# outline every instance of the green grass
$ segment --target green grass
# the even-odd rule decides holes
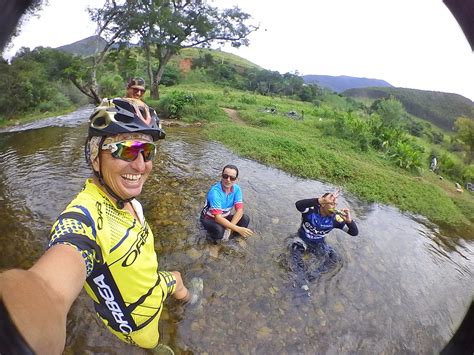
[[[203,56],[207,53],[212,54],[214,61],[222,63],[232,64],[238,66],[248,68],[257,68],[261,69],[259,66],[243,58],[233,54],[222,51],[213,50],[209,49],[201,48],[187,48],[180,51],[180,53],[173,58],[172,61],[178,61],[185,58],[197,58]]]
[[[207,85],[180,86],[180,90],[191,92],[202,98],[195,107],[189,109],[183,120],[208,122],[205,128],[210,139],[221,142],[240,155],[283,170],[297,176],[325,181],[341,187],[362,199],[371,202],[378,202],[395,206],[403,210],[423,215],[439,225],[455,227],[472,227],[474,220],[474,201],[470,193],[456,194],[453,182],[438,179],[433,173],[425,170],[415,175],[397,167],[387,160],[381,153],[372,150],[361,152],[356,142],[345,140],[326,134],[328,125],[334,124],[332,118],[337,114],[338,108],[332,107],[330,102],[318,108],[311,104],[278,97],[271,98],[233,90],[226,91],[221,88]],[[219,107],[227,107],[237,110],[244,125],[232,121]],[[284,114],[289,111],[304,112],[304,120],[294,120]],[[276,108],[277,114],[262,112],[265,107]]]

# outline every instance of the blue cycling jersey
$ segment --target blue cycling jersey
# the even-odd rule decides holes
[[[206,205],[205,206],[203,212],[208,218],[213,218],[217,215],[220,214],[224,217],[228,216],[231,212],[232,208],[239,209],[243,208],[243,198],[241,190],[238,184],[234,184],[229,194],[225,192],[222,187],[221,182],[216,182],[210,189],[207,195]]]
[[[319,212],[320,206],[317,199],[308,199],[306,200],[301,200],[296,203],[298,208],[302,214],[302,221],[299,230],[299,237],[304,241],[310,243],[323,242],[326,234],[328,234],[334,228],[342,229],[347,225],[339,214],[334,214],[327,216],[322,216]],[[352,235],[356,235],[358,234],[356,223],[352,222],[348,225],[349,229],[348,233]]]

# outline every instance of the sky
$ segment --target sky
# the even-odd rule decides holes
[[[392,86],[455,93],[462,95],[474,101],[474,55],[460,27],[442,0],[234,0],[207,0],[210,5],[224,8],[236,5],[253,16],[251,22],[261,28],[250,35],[250,46],[237,49],[227,46],[221,49],[238,55],[268,70],[305,74],[331,75],[335,76],[344,75],[385,80]],[[94,34],[96,26],[89,21],[86,6],[100,7],[105,0],[50,0],[39,15],[24,22],[19,36],[14,39],[3,55],[8,58],[23,46],[33,49],[37,46],[56,47],[74,42]]]

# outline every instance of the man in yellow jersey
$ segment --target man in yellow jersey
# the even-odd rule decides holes
[[[0,274],[0,344],[0,353],[32,353],[59,354],[64,350],[66,335],[66,315],[83,286],[94,302],[96,312],[111,332],[124,341],[145,348],[156,348],[159,339],[158,324],[164,301],[170,295],[185,302],[196,303],[202,290],[202,279],[191,279],[191,291],[186,288],[179,272],[158,271],[158,262],[152,232],[144,217],[142,207],[136,199],[152,169],[152,160],[156,152],[155,141],[165,137],[157,116],[141,111],[126,99],[103,100],[90,117],[89,134],[86,145],[86,159],[92,168],[95,175],[86,181],[84,187],[60,215],[52,228],[48,251],[28,270],[11,270]]]

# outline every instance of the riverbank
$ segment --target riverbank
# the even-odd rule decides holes
[[[396,206],[402,210],[424,215],[432,221],[446,228],[473,228],[474,214],[474,204],[472,195],[468,192],[457,193],[453,183],[444,179],[440,180],[438,176],[429,171],[422,172],[419,176],[413,176],[399,169],[390,168],[375,156],[370,160],[365,156],[355,154],[342,142],[322,137],[316,139],[317,143],[311,143],[302,135],[296,135],[286,132],[284,138],[272,132],[241,125],[230,122],[224,125],[210,125],[206,126],[210,138],[219,141],[243,156],[283,170],[300,177],[314,179],[331,183],[351,193],[368,202],[377,202]]]
[[[263,97],[236,91],[231,92],[216,88],[190,87],[183,88],[196,96],[195,103],[185,108],[182,120],[163,120],[163,126],[180,126],[184,125],[201,126],[209,139],[219,141],[240,155],[280,169],[299,177],[327,182],[341,188],[367,202],[376,202],[394,206],[402,210],[422,215],[444,228],[460,230],[467,229],[473,233],[462,233],[466,235],[474,235],[474,195],[468,191],[460,193],[456,191],[455,182],[424,169],[415,174],[395,166],[380,153],[372,150],[361,151],[356,142],[339,138],[327,133],[333,122],[334,110],[327,107],[316,107],[311,104],[280,98]],[[71,108],[60,112],[25,116],[18,120],[8,121],[12,125],[34,121],[47,116],[56,116],[75,110]],[[302,117],[288,116],[288,112],[303,113]],[[152,106],[157,107],[157,102],[148,102]]]
[[[77,106],[73,106],[65,108],[59,110],[43,112],[34,112],[26,114],[10,119],[0,119],[0,128],[14,127],[15,126],[40,120],[45,118],[58,116],[67,114],[73,112],[83,105],[79,105]]]
[[[425,216],[431,221],[446,229],[467,230],[474,232],[474,197],[469,191],[457,192],[454,182],[445,177],[439,177],[427,168],[414,173],[403,169],[395,165],[379,152],[373,150],[363,151],[359,149],[358,142],[343,139],[327,133],[334,123],[335,111],[325,106],[317,107],[311,104],[282,98],[263,97],[239,92],[230,92],[217,89],[196,89],[191,86],[185,89],[196,94],[196,103],[183,112],[183,120],[188,123],[201,122],[205,123],[205,131],[209,139],[219,141],[240,155],[283,170],[296,176],[327,182],[341,188],[367,202],[376,202],[397,207],[401,210]],[[288,115],[289,112],[295,112],[297,117]],[[229,109],[235,112],[229,115]]]

